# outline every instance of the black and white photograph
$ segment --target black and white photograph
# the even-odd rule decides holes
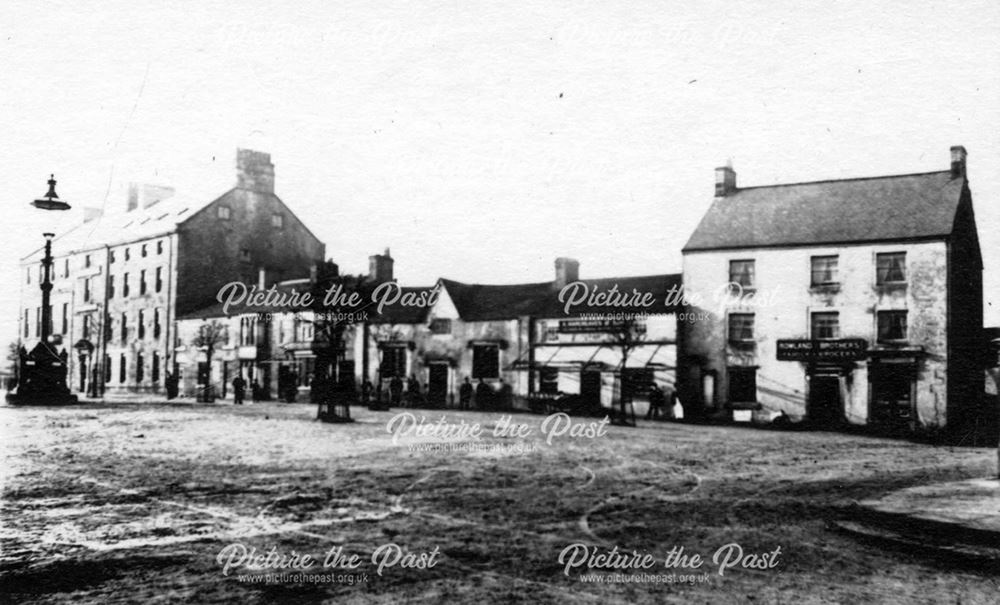
[[[237,603],[994,604],[1000,599],[1000,8],[995,1],[499,2],[318,0],[165,2],[7,0],[0,7],[0,345],[0,603],[25,604]]]

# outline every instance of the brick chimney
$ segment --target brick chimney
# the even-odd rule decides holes
[[[726,166],[715,168],[715,197],[723,197],[736,191],[736,174],[733,169],[731,161],[727,161]]]
[[[555,259],[555,279],[553,284],[556,289],[562,289],[565,285],[579,280],[579,262],[574,259],[563,257]]]
[[[274,166],[271,162],[270,154],[246,149],[237,149],[237,187],[264,193],[274,193]]]
[[[393,271],[394,259],[391,257],[389,248],[386,248],[383,255],[376,254],[369,257],[369,278],[377,283],[393,282]]]
[[[951,157],[951,178],[966,178],[966,164],[967,152],[965,148],[959,145],[950,147]]]

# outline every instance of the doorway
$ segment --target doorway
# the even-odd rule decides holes
[[[870,364],[871,404],[870,415],[872,424],[891,431],[903,431],[911,428],[914,422],[913,403],[913,394],[916,369],[914,364],[904,363],[879,362]]]
[[[842,424],[844,418],[839,375],[829,374],[813,374],[810,378],[807,417],[811,424],[820,428],[832,428]]]
[[[428,366],[428,404],[434,407],[445,407],[447,401],[448,387],[449,367],[447,363],[439,363],[430,363]]]
[[[601,407],[602,376],[600,370],[584,370],[581,374],[580,393],[582,408],[589,410],[595,410]]]

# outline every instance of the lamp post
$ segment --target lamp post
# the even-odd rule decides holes
[[[8,394],[7,399],[11,404],[30,405],[55,405],[77,403],[77,397],[70,394],[66,384],[68,355],[66,351],[58,352],[55,347],[62,343],[51,337],[51,309],[50,296],[52,288],[51,269],[53,262],[51,246],[54,233],[44,233],[45,240],[44,255],[42,260],[43,278],[40,285],[41,293],[41,315],[40,340],[30,353],[22,347],[19,352],[19,380],[16,393]],[[33,201],[31,205],[44,210],[69,210],[71,205],[59,199],[55,189],[56,181],[52,174],[48,181],[49,189],[44,196]]]

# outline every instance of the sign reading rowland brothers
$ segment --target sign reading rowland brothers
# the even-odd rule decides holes
[[[863,339],[838,339],[834,340],[777,340],[776,356],[778,360],[791,361],[820,362],[853,361],[865,358],[867,353],[867,341]]]

